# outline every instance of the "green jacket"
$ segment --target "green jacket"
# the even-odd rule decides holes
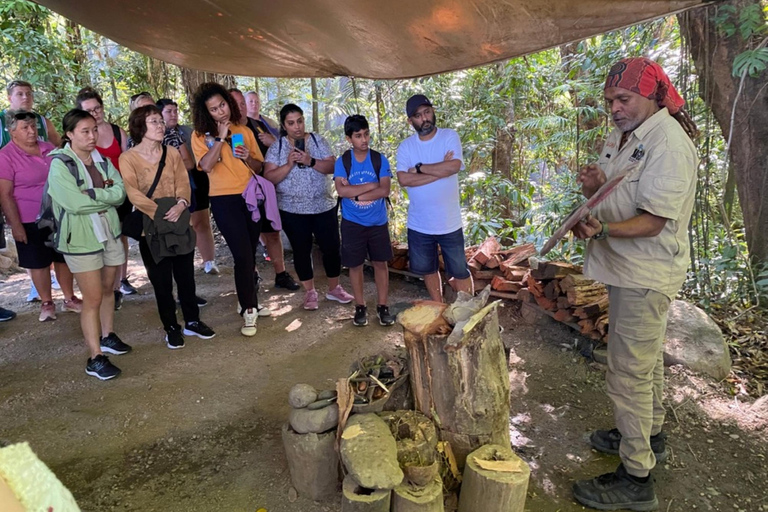
[[[57,159],[52,161],[48,178],[48,192],[52,200],[53,209],[59,228],[55,238],[55,248],[59,253],[76,255],[97,253],[104,250],[104,244],[98,241],[93,229],[93,221],[89,215],[104,211],[107,218],[112,236],[117,239],[122,233],[116,207],[122,204],[126,196],[123,182],[120,175],[111,162],[107,158],[107,173],[103,171],[101,165],[97,163],[97,168],[105,180],[113,180],[113,185],[108,188],[87,189],[87,169],[69,146],[52,151],[49,155],[65,154],[71,157],[77,163],[80,176],[84,183],[79,187],[64,162]]]

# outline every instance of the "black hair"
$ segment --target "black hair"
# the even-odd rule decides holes
[[[95,121],[92,115],[86,111],[78,108],[74,108],[67,112],[62,119],[62,125],[61,148],[71,141],[66,134],[75,130],[80,121],[89,118]]]
[[[363,130],[369,130],[369,124],[365,116],[357,114],[346,117],[344,125],[344,132],[347,137],[351,137],[354,133]]]
[[[228,92],[233,93],[238,93],[244,96],[243,92],[240,89],[232,87],[234,88],[228,88]]]
[[[139,144],[142,140],[147,131],[146,118],[153,114],[157,114],[162,116],[162,110],[155,105],[148,105],[134,109],[129,116],[129,133],[131,138],[135,144]]]
[[[209,112],[206,103],[209,99],[219,94],[228,104],[230,111],[230,120],[232,124],[238,124],[241,117],[240,110],[233,98],[226,88],[220,84],[213,82],[208,82],[200,85],[194,94],[192,104],[193,123],[195,131],[201,135],[208,133],[215,135],[219,132],[217,124]]]
[[[103,106],[103,101],[99,93],[92,87],[88,86],[83,88],[78,91],[75,101],[75,105],[77,109],[82,109],[82,103],[90,99],[96,99],[100,105]]]
[[[279,117],[280,119],[280,136],[287,136],[287,132],[284,127],[285,120],[288,114],[293,113],[300,113],[303,117],[304,113],[303,110],[299,106],[295,104],[291,103],[284,105],[280,111]]]
[[[162,99],[157,100],[156,105],[161,111],[163,110],[165,106],[172,105],[178,107],[178,105],[174,100],[166,98],[160,98]]]

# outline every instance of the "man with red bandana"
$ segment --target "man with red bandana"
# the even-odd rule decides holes
[[[605,84],[604,95],[616,128],[606,139],[599,161],[581,170],[578,177],[584,196],[591,197],[604,182],[624,172],[631,172],[607,198],[594,209],[589,217],[572,230],[577,237],[588,240],[584,274],[607,285],[610,299],[607,384],[607,392],[613,403],[616,428],[592,432],[590,443],[598,451],[620,455],[621,463],[615,472],[575,483],[573,489],[576,500],[586,506],[602,510],[628,509],[638,511],[656,510],[658,506],[650,471],[667,456],[662,428],[665,414],[663,403],[663,345],[668,308],[683,283],[689,263],[689,240],[687,230],[694,202],[698,161],[692,140],[697,128],[682,108],[684,102],[660,66],[646,58],[621,59],[611,68]]]

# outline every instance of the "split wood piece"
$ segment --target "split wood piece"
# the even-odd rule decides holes
[[[598,301],[575,308],[574,315],[582,319],[595,317],[608,310],[609,304],[609,299],[607,294],[600,296]]]
[[[584,319],[577,322],[581,329],[580,330],[581,334],[585,334],[586,335],[590,333],[595,329],[595,325],[594,320],[590,319]]]
[[[573,306],[579,306],[589,304],[599,300],[603,296],[608,293],[603,285],[598,283],[589,287],[572,289],[566,293],[570,304]]]
[[[547,298],[543,296],[535,296],[535,302],[543,309],[550,311],[557,311],[557,305],[556,301]]]
[[[550,280],[544,287],[544,296],[548,299],[556,301],[561,291],[558,280]],[[532,272],[532,278],[533,276],[533,270]]]
[[[486,263],[486,267],[490,269],[494,269],[499,268],[502,261],[501,257],[496,254],[495,254],[490,257]]]
[[[425,300],[415,302],[413,306],[400,313],[397,319],[406,331],[419,334],[421,336],[427,336],[435,334],[445,335],[451,332],[452,328],[448,322],[444,319],[443,314],[449,305],[443,303]]]
[[[570,303],[568,300],[567,296],[559,296],[556,301],[558,309],[569,309],[570,311],[571,307]]]
[[[536,280],[562,279],[571,274],[580,274],[582,271],[580,267],[568,263],[560,262],[539,262],[537,268],[531,270],[532,275]]]
[[[501,246],[494,236],[492,236],[487,238],[479,247],[472,257],[476,261],[482,265],[486,264],[493,254],[501,250]]]
[[[394,489],[392,496],[392,505],[391,512],[444,512],[443,491],[443,486],[442,481],[438,475],[427,486],[421,487],[416,487],[406,483],[402,483]]]
[[[529,290],[534,296],[539,297],[543,296],[544,292],[542,284],[538,281],[533,278],[530,273],[527,273],[523,281],[523,284],[526,285]]]
[[[521,459],[506,445],[488,445],[480,448],[469,455],[464,471],[458,512],[523,512],[525,508],[526,494],[530,476],[530,467]]]
[[[408,245],[403,243],[397,243],[392,245],[393,251],[394,256],[407,256],[408,254]]]
[[[516,247],[510,250],[509,254],[505,260],[504,263],[508,265],[518,265],[524,262],[527,262],[529,258],[536,255],[537,251],[534,244],[525,244]]]
[[[495,276],[491,283],[491,288],[494,290],[506,292],[516,292],[522,289],[522,283],[507,280],[500,276]]]
[[[470,269],[474,269],[476,271],[480,271],[483,269],[483,265],[479,262],[474,259],[470,259],[467,263]]]
[[[606,335],[608,333],[609,323],[609,318],[608,314],[602,314],[595,322],[595,327],[598,332],[602,335]]]
[[[407,257],[403,256],[396,256],[390,261],[389,266],[393,268],[398,270],[402,270],[406,269],[408,265],[408,261]]]
[[[497,306],[497,301],[476,313],[462,329],[458,343],[449,345],[447,336],[426,334],[419,328],[427,322],[411,322],[407,321],[414,313],[404,312],[399,320],[404,329],[404,341],[409,354],[411,384],[417,409],[435,422],[442,440],[446,440],[447,435],[453,434],[464,437],[466,441],[462,446],[451,444],[457,460],[463,460],[469,452],[484,444],[509,444],[509,376],[503,346],[500,339]]]
[[[533,296],[528,288],[524,288],[517,292],[517,300],[518,300],[524,303],[530,303],[535,301],[533,300],[534,296]]]
[[[526,267],[512,266],[507,268],[501,267],[507,280],[519,282],[522,282],[526,275],[529,269],[524,268]]]
[[[479,279],[484,280],[491,280],[495,277],[504,275],[501,270],[493,269],[495,270],[471,270],[472,275],[475,280]]]
[[[390,512],[391,500],[391,490],[379,490],[360,487],[349,475],[344,478],[342,489],[342,501],[341,512]]]
[[[578,319],[572,314],[571,315],[571,310],[567,309],[559,309],[555,311],[554,318],[561,322],[573,322]]]
[[[298,434],[291,429],[289,424],[285,424],[282,429],[282,438],[290,472],[292,484],[300,496],[319,501],[327,499],[336,495],[338,482],[339,468],[339,459],[335,446],[336,430],[320,434]]]

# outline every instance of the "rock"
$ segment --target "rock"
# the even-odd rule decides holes
[[[402,482],[404,476],[397,459],[397,445],[386,423],[374,413],[352,415],[349,419],[342,435],[341,448],[341,455],[344,465],[352,479],[363,487],[371,489],[392,489]]]
[[[334,428],[338,425],[339,417],[339,410],[337,404],[333,405],[316,410],[302,409],[292,409],[289,418],[289,422],[294,431],[301,434],[312,433],[322,433]]]
[[[664,351],[664,365],[680,364],[692,370],[720,380],[728,376],[731,368],[731,361],[727,345],[717,324],[701,309],[684,301],[675,300],[670,304]]]
[[[318,396],[317,391],[312,386],[305,384],[296,384],[291,390],[289,394],[289,403],[293,408],[300,409],[306,407],[317,400]]]

